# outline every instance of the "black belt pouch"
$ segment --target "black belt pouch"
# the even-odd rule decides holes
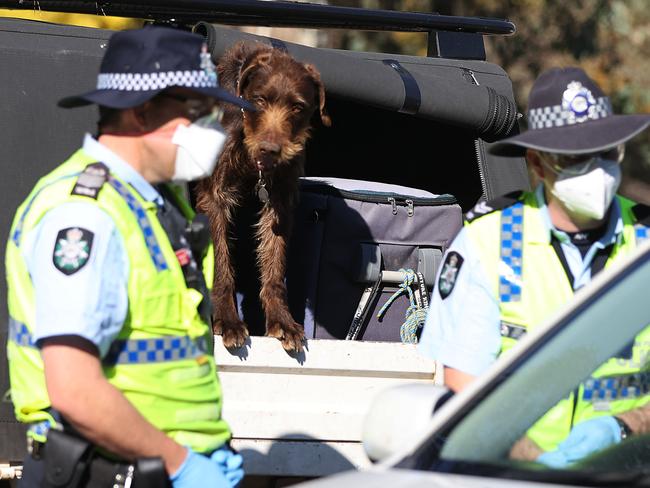
[[[43,447],[44,451],[43,459],[45,467],[44,486],[48,488],[68,487],[73,488],[80,486],[88,466],[93,449],[90,443],[82,439],[55,429],[50,429],[47,436],[47,441]]]
[[[136,465],[135,476],[133,481],[133,485],[138,488],[171,488],[171,482],[165,470],[162,458],[158,457],[156,458],[137,458]]]

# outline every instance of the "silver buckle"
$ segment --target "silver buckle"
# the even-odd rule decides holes
[[[129,465],[126,474],[119,473],[115,475],[115,482],[112,488],[130,488],[131,486],[134,474],[134,469],[135,469],[133,465]]]

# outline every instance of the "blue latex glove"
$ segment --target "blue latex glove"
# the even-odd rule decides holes
[[[604,449],[621,441],[621,433],[620,426],[612,416],[603,416],[581,422],[575,425],[565,440],[559,444],[557,450],[544,453],[537,458],[537,461],[553,468],[563,468],[571,464],[584,458],[593,453]]]
[[[227,446],[223,446],[212,453],[211,460],[217,463],[228,480],[231,484],[231,487],[234,488],[239,485],[244,476],[243,463],[243,458],[240,454],[236,453]]]
[[[219,465],[209,458],[188,449],[188,454],[183,463],[175,473],[170,478],[173,488],[194,488],[198,487],[213,488],[231,488],[231,483],[226,477]]]

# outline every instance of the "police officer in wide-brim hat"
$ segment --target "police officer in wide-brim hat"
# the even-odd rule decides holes
[[[82,94],[61,99],[58,104],[65,109],[92,104],[119,109],[137,106],[149,100],[170,87],[184,87],[194,92],[228,102],[249,110],[255,110],[251,104],[219,86],[216,71],[206,45],[199,36],[175,29],[160,27],[147,27],[143,29],[120,31],[112,36],[100,67],[96,89]]]
[[[230,429],[221,416],[221,390],[209,345],[211,332],[209,287],[212,281],[212,250],[206,220],[198,218],[172,182],[189,181],[211,175],[226,137],[220,122],[219,100],[250,110],[252,105],[219,87],[216,70],[202,37],[162,26],[115,33],[110,39],[94,90],[59,101],[62,108],[96,104],[101,108],[97,139],[86,134],[83,147],[40,181],[16,213],[7,248],[7,272],[10,324],[8,350],[12,396],[17,418],[28,425],[29,452],[24,463],[22,486],[164,486],[171,483],[175,488],[205,486],[231,488],[243,478],[242,458],[229,448]]]
[[[596,273],[634,251],[638,243],[650,237],[650,209],[616,195],[621,176],[620,165],[624,155],[624,143],[650,125],[650,115],[614,115],[610,102],[597,85],[579,68],[550,69],[538,77],[529,95],[528,131],[495,144],[491,151],[504,156],[525,156],[540,183],[533,191],[509,194],[487,202],[481,202],[466,215],[466,222],[445,256],[419,346],[421,353],[443,362],[445,383],[455,391],[463,389],[494,362],[495,358],[515,345],[517,341],[571,299],[574,291],[587,284]],[[621,366],[631,363],[623,358],[617,358],[598,370],[585,384],[597,384],[602,377],[614,377],[630,386],[631,395],[602,403],[598,412],[591,405],[587,394],[561,401],[550,414],[541,418],[512,449],[511,457],[538,461],[554,467],[564,467],[594,452],[645,430],[650,420],[648,385],[638,366]],[[634,357],[646,357],[650,334],[649,329],[640,334],[631,351]]]
[[[650,114],[618,115],[613,113],[610,100],[594,82],[579,68],[558,68],[544,72],[534,83],[529,97],[527,114],[528,130],[521,134],[505,139],[493,145],[491,152],[501,155],[523,156],[528,148],[551,153],[566,154],[582,154],[602,151],[624,143],[644,130],[650,123]]]

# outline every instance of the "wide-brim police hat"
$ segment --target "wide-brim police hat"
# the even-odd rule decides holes
[[[256,110],[250,103],[219,87],[216,70],[202,36],[168,27],[148,26],[141,29],[121,31],[112,35],[100,67],[96,89],[83,94],[64,98],[58,102],[59,107],[70,108],[95,104],[117,109],[124,109],[137,106],[149,100],[164,90],[173,87],[183,87],[208,96],[231,103],[248,110]]]
[[[587,76],[581,68],[555,68],[542,73],[533,85],[529,98],[528,111],[528,130],[522,134],[499,141],[490,148],[491,153],[506,156],[519,156],[524,154],[527,148],[553,153],[566,154],[580,154],[598,152],[622,144],[644,130],[650,123],[650,114],[620,115],[613,114],[610,101],[597,84]]]

